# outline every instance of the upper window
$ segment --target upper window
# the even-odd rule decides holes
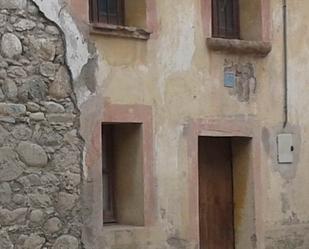
[[[91,21],[95,23],[103,23],[117,25],[124,25],[124,0],[92,0],[90,1],[91,5]]]
[[[253,54],[257,55],[266,56],[271,51],[270,32],[270,23],[271,18],[270,13],[270,1],[266,0],[202,0],[202,14],[204,29],[207,39],[207,45],[211,50],[218,51],[225,51],[229,53]]]
[[[212,0],[212,36],[220,38],[238,39],[240,38],[239,17],[239,5],[238,0]]]
[[[154,0],[89,0],[89,5],[91,28],[91,32],[94,34],[101,34],[122,37],[133,38],[145,40],[149,39],[151,34],[156,27],[155,16]]]
[[[147,28],[146,21],[146,0],[89,0],[90,6],[90,21],[95,24],[106,24],[122,26],[127,26],[141,28]]]

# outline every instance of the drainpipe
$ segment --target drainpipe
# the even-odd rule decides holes
[[[283,0],[283,58],[284,56],[283,61],[284,65],[283,69],[284,87],[284,117],[283,128],[287,128],[286,127],[288,123],[288,68],[287,41],[287,0]]]

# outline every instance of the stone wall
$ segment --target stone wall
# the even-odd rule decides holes
[[[0,44],[1,48],[0,63],[0,249],[6,249],[19,248],[28,249],[51,248],[55,249],[64,248],[71,249],[80,248],[81,226],[80,204],[81,160],[82,141],[79,135],[78,111],[74,94],[72,90],[72,82],[70,73],[66,64],[64,38],[59,28],[45,18],[31,1],[23,0],[0,0]]]

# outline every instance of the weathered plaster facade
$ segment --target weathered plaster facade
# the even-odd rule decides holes
[[[304,114],[309,105],[307,96],[308,32],[304,23],[308,18],[306,1],[288,0],[288,59],[288,91],[289,125],[282,129],[284,97],[283,76],[282,2],[277,0],[254,0],[255,9],[240,1],[245,11],[241,20],[250,20],[250,13],[254,13],[254,21],[241,27],[242,36],[251,41],[246,43],[209,40],[215,47],[206,44],[211,25],[210,0],[146,0],[146,27],[152,34],[148,40],[103,35],[98,32],[91,32],[88,14],[88,0],[0,0],[0,35],[1,45],[0,68],[0,248],[15,248],[160,249],[197,249],[199,242],[198,219],[198,200],[197,141],[199,136],[243,137],[252,141],[245,149],[236,147],[235,151],[247,151],[248,158],[239,156],[235,161],[240,168],[245,167],[247,171],[237,171],[241,179],[235,198],[237,203],[236,249],[307,249],[309,245],[309,200],[307,191],[309,187],[308,118]],[[144,163],[144,226],[102,226],[102,183],[101,122],[140,122],[145,124],[144,135],[147,139],[143,145],[147,156]],[[276,135],[281,132],[294,133],[294,164],[277,164]],[[234,88],[224,87],[224,71],[236,70],[237,80]]]

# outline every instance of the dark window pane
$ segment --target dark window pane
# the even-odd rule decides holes
[[[117,15],[118,9],[118,1],[116,0],[107,0],[108,4],[108,13],[112,15]]]
[[[124,25],[124,0],[89,0],[90,2],[91,10],[90,8],[90,13],[91,21],[97,23],[102,23],[118,25]]]
[[[103,179],[102,180],[103,184],[102,189],[103,187],[103,215],[104,223],[115,222],[114,211],[114,204],[113,202],[114,198],[114,194],[113,171],[113,133],[114,133],[112,125],[107,124],[102,126],[102,175]]]
[[[213,35],[214,37],[231,38],[239,38],[239,31],[238,24],[239,20],[238,7],[238,0],[213,0],[212,3],[212,23]]]
[[[234,27],[233,14],[233,1],[229,1],[231,0],[227,1],[226,2],[225,10],[226,20],[226,28],[227,32],[233,32]]]
[[[103,211],[106,212],[110,212],[111,210],[111,204],[110,189],[110,185],[109,178],[107,174],[103,174]]]
[[[225,32],[225,27],[226,29],[225,25],[228,21],[227,22],[227,17],[226,13],[227,11],[226,0],[219,0],[219,5],[218,3],[219,10],[219,14],[218,18],[219,28],[221,32]]]
[[[106,16],[107,12],[107,0],[99,0],[98,2],[98,6],[100,14],[105,14]]]

